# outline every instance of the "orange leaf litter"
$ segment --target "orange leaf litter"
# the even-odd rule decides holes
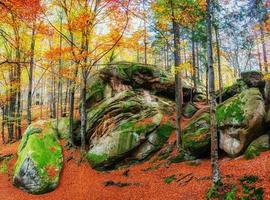
[[[28,194],[13,186],[11,173],[17,158],[15,157],[8,162],[9,172],[4,174],[0,174],[0,200],[168,200],[203,200],[205,196],[206,191],[211,184],[211,168],[209,159],[202,160],[201,164],[197,166],[191,166],[186,163],[171,164],[168,168],[164,165],[159,168],[154,170],[144,171],[142,170],[155,165],[148,162],[130,166],[128,176],[122,176],[126,169],[117,170],[109,172],[99,172],[91,168],[88,163],[83,163],[78,166],[79,152],[77,151],[63,149],[64,159],[65,160],[59,185],[54,192],[41,195],[34,195]],[[221,158],[219,163],[224,182],[232,183],[234,184],[239,183],[238,179],[245,175],[255,175],[259,177],[259,181],[257,185],[264,188],[264,199],[270,199],[270,151],[262,153],[259,157],[252,160],[246,160],[241,157],[236,159]],[[188,174],[192,173],[193,178],[189,182],[182,185],[176,182],[169,184],[164,183],[164,177],[175,175]],[[16,154],[19,141],[10,145],[0,145],[0,154],[4,155],[11,153]],[[129,186],[120,188],[115,186],[104,186],[104,182],[110,180],[115,182],[140,183]],[[77,159],[75,160],[66,161],[71,155]],[[186,119],[183,119],[183,124],[186,124]],[[62,145],[65,143],[62,140]]]

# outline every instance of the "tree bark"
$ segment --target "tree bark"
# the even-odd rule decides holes
[[[192,28],[192,60],[193,74],[192,73],[193,83],[194,89],[196,92],[197,88],[197,80],[196,76],[197,74],[196,65],[195,50],[195,46],[194,35],[194,31]],[[192,102],[192,99],[191,100]]]
[[[267,55],[265,42],[264,31],[264,26],[262,21],[260,21],[260,30],[261,40],[263,52],[263,53],[264,69],[267,74],[268,72],[268,66]]]
[[[143,0],[143,4],[144,16],[144,64],[147,64],[148,63],[147,58],[147,33],[146,20],[146,16],[145,12],[146,14],[145,4],[145,0]]]
[[[6,111],[5,104],[2,108],[2,125],[1,129],[2,127],[1,133],[2,139],[2,143],[5,144],[5,132],[4,134],[5,122],[6,119],[5,114],[6,114],[5,111]]]
[[[218,163],[218,138],[217,131],[216,112],[216,108],[215,87],[215,78],[213,66],[213,60],[212,39],[212,34],[211,5],[211,0],[207,0],[207,29],[208,57],[208,71],[209,83],[210,103],[210,122],[211,142],[211,158],[212,174],[212,178],[213,184],[218,185],[221,181],[221,180]]]
[[[180,52],[180,27],[178,23],[175,20],[174,8],[173,1],[171,0],[170,2],[171,6],[172,18],[173,27],[174,41],[174,52],[175,70],[176,68],[175,77],[175,90],[176,110],[176,132],[177,140],[176,138],[177,143],[177,147],[180,148],[182,142],[181,125],[182,102],[182,87],[181,72],[178,71],[178,67],[179,67],[181,63]]]
[[[223,86],[222,73],[221,66],[220,51],[220,44],[219,35],[219,31],[217,26],[214,27],[215,31],[215,35],[217,48],[217,53],[218,67],[219,83],[219,103],[222,103],[222,96]]]
[[[29,84],[28,93],[27,110],[27,119],[28,125],[30,125],[32,120],[31,117],[32,98],[32,92],[33,76],[34,60],[35,44],[36,26],[34,21],[33,26],[31,40],[31,56],[30,60],[29,77]]]
[[[261,58],[259,46],[257,41],[256,43],[257,51],[258,61],[260,72],[263,73],[262,66]]]

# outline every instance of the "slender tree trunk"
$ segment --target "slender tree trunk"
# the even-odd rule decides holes
[[[260,51],[259,46],[257,41],[256,43],[257,51],[258,61],[260,72],[263,73],[262,65]]]
[[[63,116],[61,117],[66,117],[67,115],[68,100],[69,88],[70,83],[69,80],[67,82],[65,94],[64,107]]]
[[[5,135],[4,131],[5,127],[5,119],[6,121],[5,113],[6,115],[5,110],[6,112],[5,104],[2,108],[2,125],[1,129],[2,127],[1,133],[2,139],[2,143],[5,144]]]
[[[63,114],[63,104],[62,87],[62,79],[63,78],[59,77],[58,82],[58,98],[57,115],[57,120],[60,115],[60,118]],[[62,58],[62,35],[60,35],[59,38],[60,57],[59,62],[59,66],[58,73],[61,74],[62,67],[63,63]],[[60,18],[60,32],[62,32],[62,15]]]
[[[87,77],[87,73],[83,68],[82,73],[83,79],[82,83],[81,94],[81,152],[83,153],[85,150],[85,143],[86,127],[86,123],[87,121],[86,116],[86,91]]]
[[[199,44],[197,41],[196,46],[196,53],[197,67],[197,83],[201,82],[200,81],[200,67],[199,52]]]
[[[263,52],[263,53],[264,69],[267,74],[268,72],[268,66],[267,55],[265,42],[264,31],[264,26],[262,20],[260,23],[260,28],[261,40]]]
[[[15,82],[14,75],[14,71],[15,71],[13,66],[11,66],[11,68],[9,72],[9,77],[10,81],[9,88],[10,86],[9,93],[9,102],[8,117],[7,121],[8,123],[8,142],[12,142],[13,138],[14,130],[14,125],[15,111],[16,95],[14,85],[14,80]]]
[[[56,118],[56,105],[55,90],[56,90],[55,83],[55,77],[56,76],[52,75],[53,76],[52,78],[51,93],[52,102],[51,103],[51,116],[52,118]]]
[[[186,64],[187,60],[186,49],[184,46],[183,50],[184,50],[183,54],[184,52],[184,61]],[[188,78],[188,72],[186,68],[185,71],[185,78]]]
[[[144,64],[147,64],[148,63],[147,58],[147,43],[148,45],[147,40],[147,33],[146,18],[146,14],[144,14]],[[143,8],[145,13],[146,13],[145,4],[145,0],[143,0]]]
[[[29,84],[28,93],[27,110],[27,120],[29,126],[31,123],[31,116],[32,98],[32,93],[33,75],[34,61],[35,43],[35,30],[36,32],[35,21],[33,24],[31,43],[31,56],[30,60],[29,77]]]
[[[182,103],[182,88],[181,71],[180,73],[177,69],[180,65],[181,64],[180,51],[180,27],[178,23],[175,20],[174,8],[173,1],[171,0],[170,3],[171,3],[172,19],[173,26],[174,42],[174,57],[176,73],[175,76],[175,90],[176,110],[176,121],[177,147],[180,148],[182,142],[181,127],[181,123]]]
[[[43,98],[44,92],[44,83],[45,79],[42,83],[41,92],[40,108],[40,119],[42,119],[43,111],[44,97]]]
[[[196,76],[197,74],[196,65],[195,50],[195,46],[194,35],[194,31],[192,28],[192,61],[193,73],[192,77],[193,79],[193,83],[194,89],[196,92],[197,88],[197,80]],[[191,100],[192,102],[192,99]]]
[[[212,178],[213,184],[218,185],[221,181],[221,180],[218,163],[218,138],[217,131],[216,112],[216,108],[215,87],[215,78],[213,66],[213,60],[212,39],[212,34],[211,5],[211,0],[207,0],[207,33],[208,39],[207,37],[208,47],[208,69],[209,83],[210,103],[210,122],[211,142],[211,158],[212,174]]]
[[[215,35],[217,48],[217,53],[218,67],[219,83],[219,103],[223,102],[222,101],[223,84],[222,75],[221,65],[220,52],[220,44],[219,35],[219,31],[217,26],[214,27],[215,31]]]

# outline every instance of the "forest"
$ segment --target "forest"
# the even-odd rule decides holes
[[[0,0],[0,199],[11,200],[201,200],[270,200],[270,49],[270,0]]]

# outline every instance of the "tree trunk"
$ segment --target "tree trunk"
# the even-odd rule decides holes
[[[58,115],[57,118],[60,116],[60,118],[63,114],[63,104],[62,87],[62,79],[63,78],[59,77],[58,82],[58,98],[57,115]],[[58,73],[61,74],[62,67],[63,63],[62,58],[62,36],[60,33],[59,40],[60,56],[59,62],[59,66]],[[62,20],[63,22],[62,17],[62,15],[60,18],[60,32],[62,32],[62,23],[63,25]]]
[[[147,34],[146,19],[146,14],[144,14],[144,64],[147,64],[148,63],[147,58]],[[145,13],[146,13],[145,6],[145,0],[143,0],[143,8]]]
[[[217,26],[213,27],[215,28],[215,35],[217,48],[217,52],[218,66],[219,83],[219,103],[222,103],[222,98],[223,84],[222,75],[221,66],[220,51],[220,44],[219,35],[219,31]]]
[[[81,94],[81,152],[82,154],[85,150],[85,144],[86,126],[87,119],[86,116],[86,93],[87,75],[87,71],[86,73],[84,68],[82,71],[83,81],[82,80]]]
[[[257,51],[258,61],[260,72],[263,73],[262,66],[261,58],[259,46],[257,41],[256,43]]]
[[[194,30],[192,30],[192,60],[193,74],[192,73],[193,83],[194,89],[196,92],[197,88],[197,81],[196,77],[197,73],[196,66],[195,49],[194,33]],[[191,100],[192,102],[192,99]]]
[[[215,87],[215,78],[213,66],[213,60],[212,39],[212,35],[211,6],[211,0],[207,0],[207,28],[208,56],[208,72],[210,100],[210,122],[211,142],[211,156],[212,176],[212,180],[214,185],[218,185],[219,184],[221,180],[218,163],[218,137],[217,133],[216,112],[216,108]]]
[[[32,99],[32,92],[33,76],[34,60],[35,44],[35,30],[36,32],[35,21],[33,24],[31,43],[31,56],[30,61],[29,78],[29,84],[28,93],[27,110],[27,120],[29,126],[31,123],[31,115]]]
[[[196,46],[196,53],[197,67],[197,83],[201,82],[200,81],[200,67],[199,52],[199,44],[197,41]]]
[[[181,63],[180,52],[180,28],[179,24],[175,21],[174,8],[173,1],[171,0],[170,3],[171,3],[172,19],[173,26],[174,42],[174,57],[176,73],[175,76],[175,90],[176,110],[176,121],[177,147],[180,148],[182,142],[181,127],[181,123],[182,103],[182,87],[181,72],[178,71],[178,69]]]
[[[11,68],[9,72],[10,85],[8,86],[10,87],[9,92],[9,102],[8,117],[7,121],[8,127],[8,142],[12,142],[13,138],[14,131],[14,127],[15,109],[16,97],[15,93],[14,82],[14,71],[15,71],[13,66],[11,66]]]
[[[4,131],[5,125],[5,119],[6,121],[5,117],[6,119],[5,114],[6,114],[5,111],[6,111],[5,104],[2,108],[2,125],[1,129],[2,127],[1,133],[2,139],[2,143],[5,144],[5,135]]]
[[[267,55],[265,42],[264,31],[264,26],[262,20],[260,23],[260,28],[261,40],[263,52],[263,53],[264,69],[267,74],[268,72],[268,68]]]

